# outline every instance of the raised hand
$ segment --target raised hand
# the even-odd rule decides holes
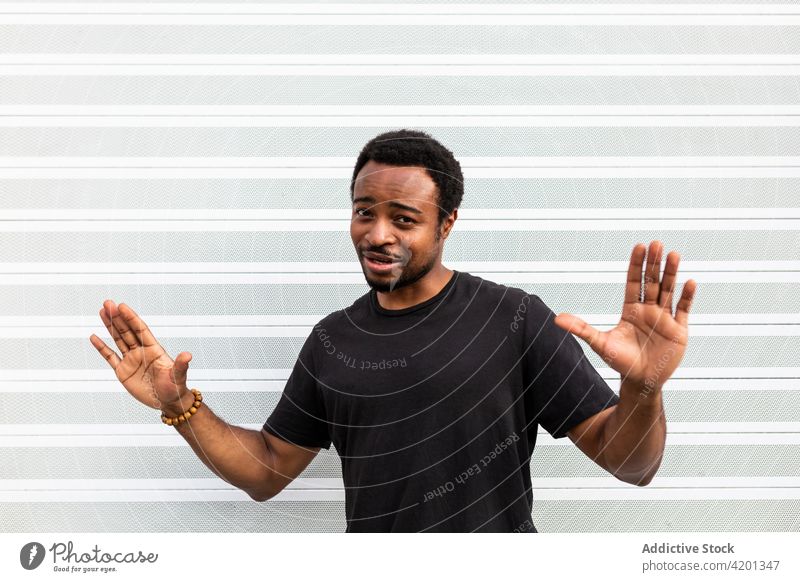
[[[113,301],[107,299],[99,313],[102,320],[121,353],[121,357],[93,333],[90,337],[91,343],[106,360],[115,372],[118,379],[131,395],[144,404],[156,409],[163,409],[177,403],[188,391],[186,384],[188,364],[192,357],[189,352],[181,352],[174,362],[157,341],[148,327],[130,307],[123,303],[116,306]]]
[[[672,310],[673,296],[680,257],[674,250],[667,255],[663,278],[660,279],[661,262],[663,247],[660,241],[651,241],[649,249],[643,244],[637,244],[632,251],[628,271],[621,317],[619,323],[612,330],[601,332],[573,314],[561,313],[556,317],[555,323],[589,343],[590,347],[611,367],[622,375],[622,381],[647,390],[659,389],[673,373],[683,357],[688,340],[688,314],[696,289],[696,282],[691,278],[685,283],[674,314]],[[644,274],[644,289],[642,294],[642,265],[646,254],[647,258]]]

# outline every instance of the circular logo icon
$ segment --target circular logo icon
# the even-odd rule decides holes
[[[36,568],[41,564],[45,557],[45,549],[43,545],[37,542],[29,542],[23,546],[20,552],[20,562],[23,568],[27,570],[32,570]]]

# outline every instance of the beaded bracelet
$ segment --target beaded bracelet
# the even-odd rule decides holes
[[[195,399],[190,408],[183,413],[175,417],[168,417],[162,412],[161,419],[164,424],[175,426],[187,420],[195,413],[202,403],[202,393],[198,390],[193,388],[190,390],[194,393]]]

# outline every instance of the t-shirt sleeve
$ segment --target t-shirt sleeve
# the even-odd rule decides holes
[[[542,426],[555,439],[567,437],[567,431],[591,416],[619,402],[619,397],[600,375],[587,358],[577,338],[554,323],[555,314],[537,295],[527,295],[528,299],[524,325],[525,339],[523,362],[526,390],[526,404],[531,416],[529,420]]]
[[[300,446],[330,448],[331,442],[323,403],[316,379],[317,375],[313,350],[313,331],[303,345],[277,405],[269,416],[264,425],[266,431],[286,441]]]

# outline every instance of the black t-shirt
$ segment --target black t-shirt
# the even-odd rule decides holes
[[[272,434],[301,446],[329,448],[333,442],[342,462],[348,532],[515,532],[533,532],[530,463],[539,424],[555,438],[562,438],[573,426],[620,400],[586,358],[576,338],[553,323],[554,314],[538,296],[455,269],[449,281],[436,296],[406,309],[388,310],[381,307],[372,289],[348,307],[330,314],[317,323],[305,341],[280,400],[263,427]]]

